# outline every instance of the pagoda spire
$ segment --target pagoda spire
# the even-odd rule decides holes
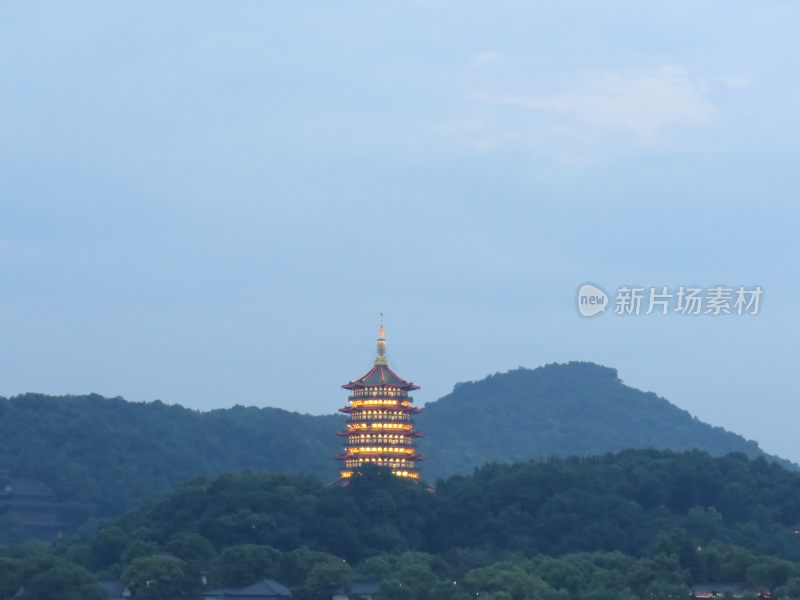
[[[383,322],[383,313],[380,313],[380,323],[378,332],[377,347],[377,355],[374,364],[377,366],[388,366],[388,361],[385,354],[385,350],[386,344],[384,327]]]

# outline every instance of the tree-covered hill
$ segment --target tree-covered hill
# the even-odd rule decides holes
[[[159,402],[137,403],[95,395],[54,397],[27,393],[10,399],[0,399],[0,475],[23,477],[40,480],[52,488],[60,499],[68,502],[67,519],[79,522],[83,517],[117,515],[194,477],[250,468],[280,471],[314,473],[334,479],[333,458],[338,441],[334,433],[341,424],[339,417],[303,415],[278,409],[235,406],[229,409],[201,412]]]
[[[716,456],[738,451],[752,457],[763,455],[757,443],[720,428],[703,423],[656,394],[629,387],[620,380],[616,370],[591,363],[573,362],[566,364],[551,364],[534,370],[522,368],[490,376],[480,381],[456,384],[453,392],[426,407],[419,420],[421,429],[428,434],[419,444],[430,462],[423,464],[425,475],[436,477],[458,472],[470,472],[474,467],[489,461],[513,462],[538,457],[600,454],[629,448],[702,449]]]
[[[62,585],[87,585],[91,572],[98,578],[120,579],[137,594],[188,594],[202,592],[202,572],[208,576],[208,586],[242,586],[265,576],[288,584],[299,600],[328,600],[333,589],[357,577],[382,579],[380,600],[466,600],[480,594],[492,600],[617,600],[686,598],[691,584],[745,582],[759,590],[776,592],[779,597],[800,598],[800,475],[760,458],[753,461],[738,453],[717,459],[698,451],[682,453],[632,449],[618,454],[587,458],[563,458],[509,465],[489,464],[470,474],[440,481],[435,492],[376,470],[353,479],[348,487],[332,487],[314,476],[242,473],[192,481],[167,496],[93,532],[59,541],[48,556],[22,548],[0,560],[0,595],[58,566]],[[56,585],[51,578],[36,589]]]
[[[114,516],[195,477],[248,468],[314,474],[330,482],[337,477],[335,460],[342,440],[334,434],[342,425],[343,417],[303,415],[273,408],[240,407],[203,412],[158,403],[134,403],[92,395],[55,397],[30,394],[0,400],[0,475],[40,480],[52,488],[67,507],[65,518],[75,524],[90,516]],[[762,455],[756,443],[700,422],[662,398],[623,385],[615,370],[588,363],[573,363],[499,373],[477,382],[458,384],[448,396],[428,404],[417,420],[426,436],[419,441],[428,460],[423,465],[423,476],[430,480],[456,473],[465,473],[489,461],[507,462],[540,457],[596,454],[630,448],[704,449],[715,455],[738,451],[752,457]],[[336,390],[332,390],[332,405],[336,405]]]

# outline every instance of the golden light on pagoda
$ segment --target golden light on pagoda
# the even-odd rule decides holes
[[[408,393],[420,387],[401,378],[389,368],[385,351],[386,345],[382,314],[377,343],[377,354],[372,369],[363,376],[342,386],[351,392],[348,405],[339,410],[349,416],[346,430],[337,433],[346,439],[344,453],[336,458],[344,462],[344,467],[340,472],[341,478],[346,480],[357,474],[362,467],[369,464],[388,468],[395,476],[419,480],[420,474],[416,463],[424,459],[417,452],[413,441],[422,434],[414,429],[413,416],[422,410],[413,406],[413,400]]]

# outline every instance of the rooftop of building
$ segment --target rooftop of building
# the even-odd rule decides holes
[[[48,500],[54,498],[54,493],[44,484],[38,481],[31,479],[12,478],[4,480],[0,484],[0,499],[4,496],[23,496],[29,498],[39,498],[43,500]]]
[[[291,591],[285,586],[271,579],[263,579],[247,586],[240,588],[222,588],[213,590],[205,593],[204,596],[209,599],[224,598],[291,598]]]

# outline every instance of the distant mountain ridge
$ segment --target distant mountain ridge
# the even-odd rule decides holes
[[[451,393],[428,405],[418,420],[420,429],[426,433],[420,444],[429,461],[423,468],[424,476],[442,476],[457,472],[468,472],[487,461],[514,462],[553,456],[594,455],[631,448],[653,448],[677,450],[701,449],[717,456],[738,451],[750,457],[767,456],[755,442],[721,428],[704,423],[652,392],[644,392],[623,384],[615,369],[586,362],[571,362],[564,364],[551,364],[534,369],[520,368],[486,377],[480,381],[456,384]],[[768,457],[790,467],[789,461]]]
[[[50,486],[67,505],[67,519],[75,524],[89,517],[117,515],[194,477],[244,469],[255,469],[316,474],[327,480],[335,480],[337,465],[332,457],[340,451],[341,439],[334,434],[343,424],[340,415],[310,416],[273,408],[237,407],[203,412],[157,402],[137,403],[95,395],[54,397],[27,393],[10,399],[0,398],[0,476],[35,478]],[[496,374],[475,382],[457,384],[449,395],[427,405],[418,418],[418,427],[427,435],[420,440],[421,451],[429,458],[423,465],[423,476],[430,480],[456,473],[468,472],[487,461],[510,462],[553,456],[601,454],[628,448],[701,449],[715,455],[737,452],[753,457],[764,455],[756,443],[699,421],[660,397],[623,385],[614,369],[587,363],[573,362]],[[775,458],[786,467],[792,464]]]
[[[27,393],[10,399],[0,399],[0,476],[24,476],[42,481],[67,502],[65,519],[76,524],[88,517],[116,515],[149,499],[166,493],[179,483],[195,477],[251,468],[277,471],[313,473],[334,479],[333,457],[338,441],[334,433],[342,420],[336,416],[310,416],[273,408],[242,407],[202,412],[160,402],[140,403],[96,395],[55,397]]]

